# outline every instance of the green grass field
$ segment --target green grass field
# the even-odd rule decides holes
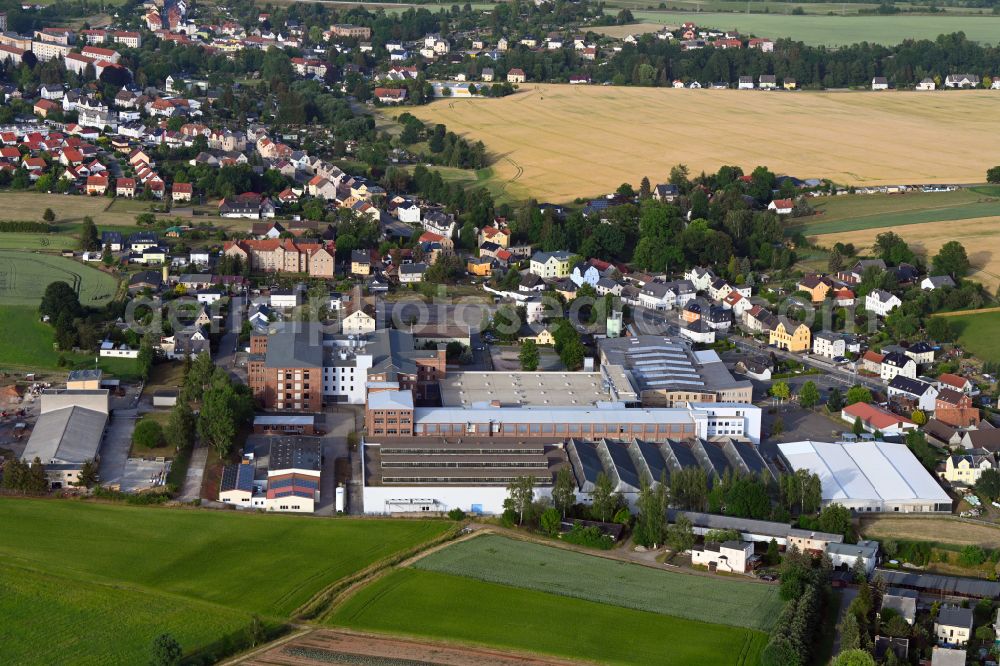
[[[637,21],[678,26],[689,20],[699,26],[724,30],[736,29],[741,33],[776,39],[786,37],[812,45],[840,46],[863,42],[892,45],[911,38],[932,40],[941,34],[963,31],[970,40],[996,44],[1000,33],[1000,16],[987,15],[967,16],[943,15],[845,16],[770,14],[749,14],[742,12],[698,12],[632,11]]]
[[[253,612],[270,619],[285,619],[324,587],[392,554],[434,538],[452,526],[446,521],[330,520],[300,517],[135,507],[67,501],[3,500],[0,505],[0,559],[5,566],[30,569],[38,575],[18,588],[17,612],[4,612],[11,586],[0,571],[0,616],[5,618],[0,634],[0,654],[31,654],[38,663],[64,663],[68,655],[58,641],[36,640],[43,627],[73,626],[74,653],[99,656],[109,650],[145,650],[156,635],[166,629],[168,617],[193,637],[186,650],[198,649]],[[114,619],[134,608],[139,614],[133,623],[118,623]],[[68,592],[74,598],[63,600],[63,586],[47,581],[69,579]],[[111,659],[92,663],[143,663],[145,659]]]
[[[49,284],[56,281],[65,281],[78,292],[80,303],[86,307],[99,307],[112,300],[117,290],[117,281],[115,277],[79,262],[59,256],[11,250],[0,250],[0,305],[26,305],[37,306]]]
[[[38,319],[37,307],[32,306],[2,306],[0,310],[4,314],[0,319],[0,371],[7,370],[30,371],[44,370],[93,368],[95,356],[91,354],[61,353],[54,348],[54,332],[51,326],[43,323]],[[100,357],[97,366],[107,374],[123,379],[130,379],[137,376],[137,365],[134,359]],[[58,362],[61,356],[66,358],[67,365],[60,369]]]
[[[703,577],[673,573],[492,535],[486,535],[452,545],[419,560],[414,566],[421,569],[469,577],[488,582],[504,584],[628,608],[684,618],[766,631],[772,626],[782,606],[776,587],[729,579]]]
[[[892,227],[931,222],[961,220],[1000,215],[1000,199],[995,189],[984,186],[943,193],[910,193],[898,195],[848,195],[820,198],[809,201],[819,214],[790,224],[790,229],[801,231],[808,236],[856,231],[885,227]]]
[[[353,628],[468,642],[614,664],[715,665],[756,666],[767,637],[763,632],[671,617],[531,590],[520,589],[464,577],[416,569],[397,569],[360,591],[338,608],[329,622]]]
[[[249,623],[251,613],[221,606],[117,583],[109,585],[75,577],[63,577],[0,563],[0,615],[6,619],[0,631],[0,659],[7,664],[50,664],[71,662],[78,665],[139,664],[148,662],[151,643],[157,634],[167,632],[174,636],[182,646],[188,649],[212,644],[221,637],[244,629]],[[134,636],[134,641],[120,639]]]
[[[959,343],[976,357],[984,360],[1000,362],[1000,317],[1000,312],[989,312],[962,316],[949,317],[948,321],[959,334]]]

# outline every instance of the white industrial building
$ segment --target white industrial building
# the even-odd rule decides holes
[[[838,503],[856,512],[889,512],[914,513],[951,512],[953,502],[935,479],[916,458],[906,445],[881,442],[848,442],[828,443],[808,440],[778,444],[779,450],[792,470],[804,469],[819,476],[822,484],[822,500],[824,504]]]

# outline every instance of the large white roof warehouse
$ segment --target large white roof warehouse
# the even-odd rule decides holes
[[[821,478],[823,504],[838,503],[857,512],[951,512],[952,501],[942,488],[905,445],[880,442],[832,443],[808,441],[778,444],[782,455],[794,470],[805,469]]]

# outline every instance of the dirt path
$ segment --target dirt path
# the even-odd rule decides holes
[[[572,666],[581,662],[493,648],[468,646],[422,639],[401,638],[344,630],[317,630],[304,634],[299,634],[228,663],[252,666],[306,666],[336,664],[356,664],[377,663],[386,666],[418,666],[423,664],[439,666],[465,666],[469,664],[480,666]]]

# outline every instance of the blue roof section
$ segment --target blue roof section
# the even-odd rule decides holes
[[[295,487],[310,488],[314,490],[318,489],[319,485],[317,481],[300,477],[295,477],[293,478],[279,479],[269,484],[271,488],[281,488],[295,486]]]
[[[253,492],[254,465],[245,464],[239,464],[237,465],[229,465],[224,468],[220,491],[224,492],[234,490],[239,490],[247,492]]]

